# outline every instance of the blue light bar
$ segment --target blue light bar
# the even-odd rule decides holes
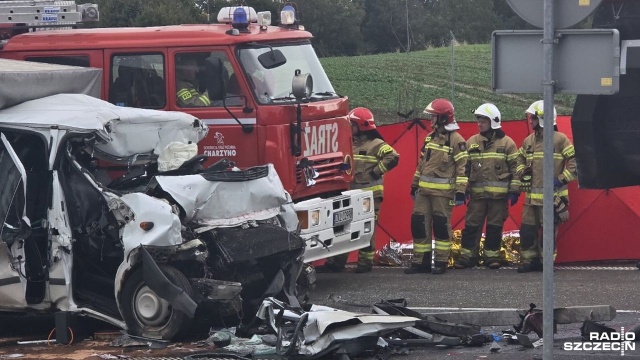
[[[249,24],[248,17],[246,12],[244,8],[240,7],[239,7],[234,10],[233,15],[232,26],[235,28],[247,28]]]
[[[295,24],[296,19],[295,10],[293,6],[289,5],[285,5],[282,9],[281,13],[280,14],[280,23],[283,25],[291,25]]]

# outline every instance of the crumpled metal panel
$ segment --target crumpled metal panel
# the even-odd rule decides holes
[[[209,181],[199,175],[175,176],[155,176],[154,181],[176,201],[180,204],[185,213],[185,221],[205,226],[237,226],[252,220],[265,220],[273,217],[281,213],[286,204],[290,203],[290,197],[284,188],[272,164],[268,164],[268,175],[254,180],[237,182]],[[154,186],[154,182],[150,186]]]
[[[208,126],[193,116],[186,113],[122,107],[82,94],[58,94],[25,102],[0,111],[0,125],[18,126],[39,129],[48,129],[55,128],[77,133],[95,133],[106,142],[96,145],[96,149],[115,158],[125,158],[140,154],[159,154],[170,142],[196,143],[205,137],[208,131]]]

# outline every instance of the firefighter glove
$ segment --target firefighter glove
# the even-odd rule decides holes
[[[455,195],[454,200],[455,206],[465,205],[465,193],[459,192],[458,191]]]
[[[532,169],[530,165],[524,169],[524,170],[521,175],[521,181],[520,190],[523,192],[530,192],[531,190],[532,173]]]
[[[518,202],[519,198],[519,193],[515,193],[511,192],[513,193],[509,193],[507,198],[509,203],[510,203],[510,206],[513,206]]]
[[[412,186],[411,189],[411,195],[412,199],[416,200],[415,199],[416,193],[418,189],[418,187],[416,186]]]
[[[557,196],[554,196],[554,209],[556,216],[555,216],[558,223],[563,223],[569,220],[568,201],[567,201],[561,197]]]
[[[382,177],[378,175],[372,170],[371,170],[369,174],[370,175],[372,179],[377,180],[378,180]]]
[[[560,180],[557,178],[555,178],[554,181],[554,188],[559,188],[565,185],[564,184],[561,180]]]

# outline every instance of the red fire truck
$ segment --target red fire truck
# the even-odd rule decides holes
[[[72,29],[78,22],[99,17],[96,4],[76,5],[74,1],[32,0],[0,3],[0,36],[4,28],[5,39],[0,44],[0,58],[103,68],[102,98],[117,105],[187,112],[199,118],[210,126],[208,138],[200,142],[200,153],[208,156],[211,163],[226,157],[242,168],[272,162],[282,182],[295,201],[302,234],[306,241],[305,261],[309,262],[368,246],[373,230],[373,202],[370,191],[350,190],[352,155],[351,127],[347,117],[349,109],[348,98],[336,94],[316,55],[310,41],[312,35],[297,24],[295,9],[288,5],[283,8],[279,26],[271,26],[270,12],[256,13],[254,9],[242,6],[222,9],[218,17],[219,24],[166,26],[161,27]]]

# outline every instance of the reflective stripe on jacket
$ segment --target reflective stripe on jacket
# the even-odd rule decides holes
[[[520,181],[514,178],[517,166],[518,149],[515,143],[510,137],[505,135],[500,138],[496,138],[495,133],[492,139],[488,139],[484,136],[480,134],[473,135],[467,142],[467,150],[469,154],[468,166],[469,170],[469,185],[472,198],[486,198],[495,199],[506,198],[508,192],[520,193]]]
[[[441,196],[453,198],[456,192],[465,192],[468,181],[465,171],[468,158],[466,143],[463,137],[456,131],[439,134],[432,132],[425,139],[420,161],[414,175],[412,186],[420,188],[420,192],[425,195]]]
[[[201,93],[196,90],[194,85],[186,81],[180,80],[177,84],[178,89],[176,93],[177,100],[178,106],[183,107],[201,107],[210,106],[211,102],[206,93]]]
[[[389,144],[378,138],[370,139],[365,136],[358,136],[353,139],[354,143],[354,147],[353,151],[354,157],[354,180],[351,187],[353,189],[361,189],[373,191],[375,197],[379,197],[383,196],[383,180],[384,174],[396,166],[399,160],[399,155]],[[379,178],[374,178],[374,175]]]
[[[517,176],[519,177],[526,168],[530,167],[532,171],[531,188],[525,188],[526,195],[525,198],[525,204],[542,206],[543,202],[543,136],[534,132],[527,137],[523,142],[522,146],[519,150],[518,157]],[[576,179],[577,175],[574,146],[565,134],[555,131],[554,134],[554,178],[556,178],[565,184],[567,183]],[[561,196],[568,197],[568,190],[566,184],[555,190],[555,194]]]

